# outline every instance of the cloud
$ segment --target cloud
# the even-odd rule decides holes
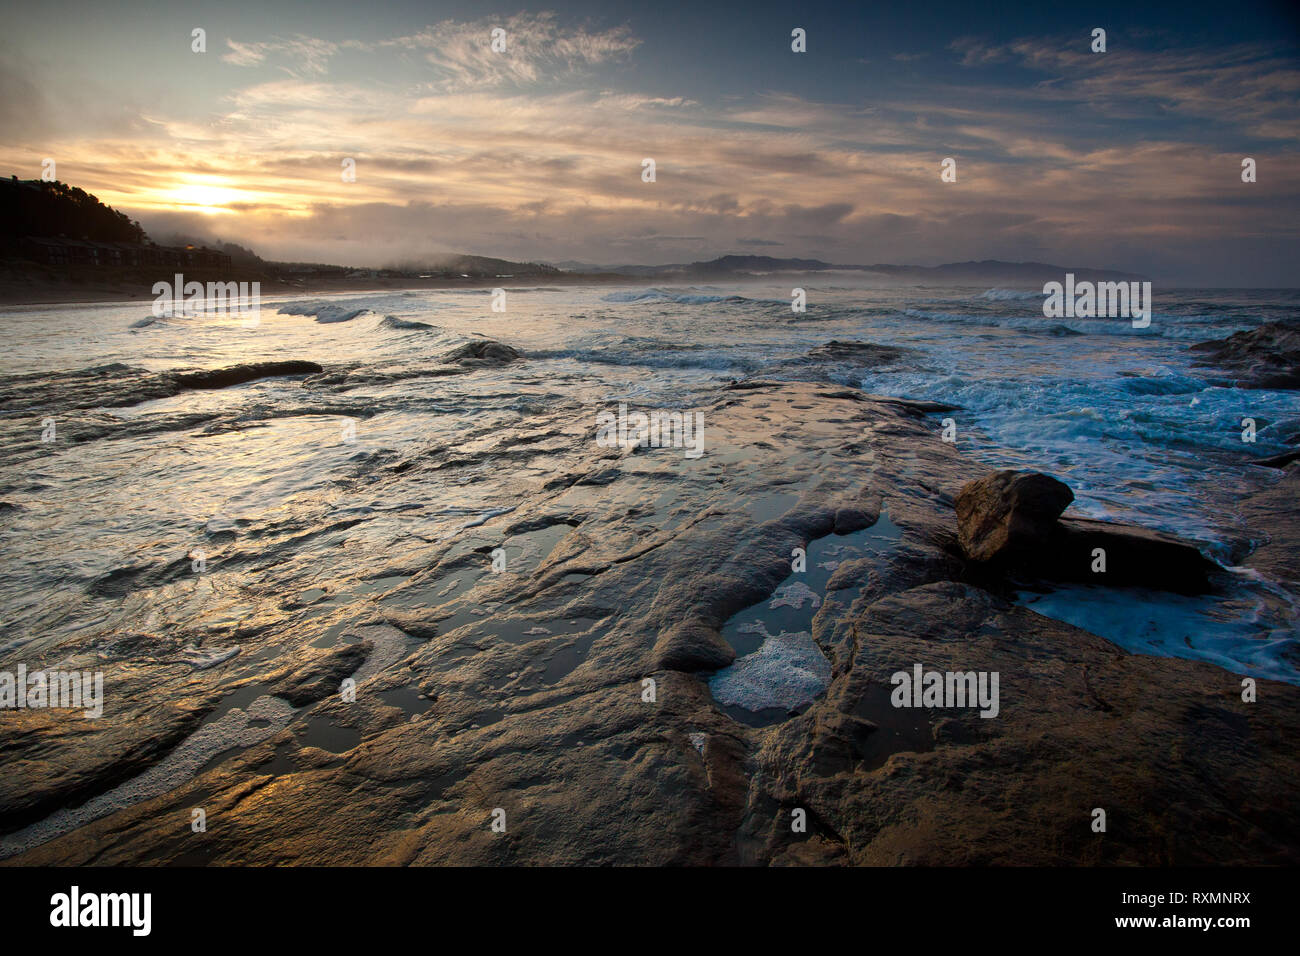
[[[962,54],[960,65],[970,67],[984,65],[990,63],[1003,62],[1011,58],[1007,46],[992,45],[976,37],[960,37],[949,44],[949,49]]]
[[[425,252],[463,251],[533,260],[636,261],[638,247],[659,261],[678,261],[736,247],[776,247],[841,263],[1026,257],[1151,270],[1116,258],[1163,248],[1186,254],[1269,236],[1293,250],[1300,183],[1278,173],[1299,161],[1295,69],[1279,54],[1255,47],[1139,52],[1116,45],[1104,56],[1057,39],[1022,39],[996,45],[968,38],[954,44],[970,82],[938,85],[914,74],[868,101],[842,89],[834,102],[786,93],[721,97],[696,88],[625,89],[608,67],[638,49],[628,30],[562,26],[553,14],[521,14],[498,21],[507,32],[507,53],[490,51],[492,21],[444,22],[406,37],[334,43],[298,36],[229,45],[224,91],[201,113],[152,96],[147,113],[123,105],[109,127],[102,107],[80,124],[62,89],[33,72],[27,84],[45,92],[62,123],[35,148],[17,137],[0,140],[0,160],[22,173],[41,155],[58,156],[60,174],[146,223],[199,222],[269,257],[377,265]],[[385,68],[342,74],[329,66],[343,52],[385,61]],[[1239,183],[1240,155],[1257,155],[1264,176],[1250,187]],[[216,205],[197,213],[175,199],[197,185]],[[940,159],[958,158],[958,183],[940,183]],[[657,182],[641,181],[641,160],[656,159]],[[339,179],[343,159],[356,160],[357,182]],[[1264,149],[1245,134],[1276,137]]]
[[[429,27],[419,33],[383,41],[380,46],[420,53],[438,75],[429,86],[443,93],[549,83],[581,75],[591,68],[627,57],[641,43],[625,25],[601,31],[590,31],[583,27],[564,29],[553,12],[521,13],[509,17],[463,22],[448,20]],[[494,50],[492,42],[494,29],[504,30],[504,51]]]
[[[1077,103],[1089,112],[1116,118],[1161,119],[1171,115],[1191,120],[1208,119],[1242,128],[1257,136],[1292,139],[1300,135],[1300,69],[1293,57],[1257,43],[1188,49],[1149,50],[1110,43],[1107,53],[1092,53],[1085,41],[1078,38],[1022,38],[1003,45],[990,45],[976,38],[966,37],[954,41],[949,48],[961,54],[961,66],[971,67],[1008,63],[1049,76],[1023,93],[1030,100]]]
[[[329,61],[340,49],[339,45],[322,39],[299,35],[288,38],[279,38],[258,42],[243,42],[227,38],[228,52],[222,55],[222,61],[235,66],[248,67],[263,66],[269,59],[286,60],[289,65],[277,64],[278,68],[295,77],[319,77],[327,74]]]
[[[640,44],[626,25],[603,30],[562,27],[553,11],[471,21],[444,20],[415,33],[371,42],[353,40],[337,43],[325,39],[301,35],[258,41],[227,40],[228,51],[220,57],[224,63],[241,67],[273,66],[295,78],[319,78],[328,74],[330,60],[344,48],[372,54],[396,51],[418,54],[436,75],[426,83],[430,90],[454,92],[549,83],[586,74],[591,68],[624,58]],[[504,30],[504,50],[493,49],[493,30]],[[662,98],[656,101],[662,105],[680,105],[681,98]]]

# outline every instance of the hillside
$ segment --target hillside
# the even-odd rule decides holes
[[[0,239],[10,245],[28,237],[39,238],[65,237],[71,239],[105,242],[143,243],[148,238],[139,223],[106,205],[97,198],[81,189],[58,181],[51,182],[19,180],[16,176],[0,182]]]
[[[985,260],[927,266],[886,264],[858,265],[834,264],[815,259],[785,258],[751,255],[725,255],[711,260],[653,266],[631,264],[607,267],[567,261],[564,266],[578,272],[613,273],[629,276],[675,280],[720,279],[823,272],[844,272],[861,273],[864,278],[902,282],[949,284],[1038,284],[1053,279],[1059,281],[1068,271],[1080,279],[1124,281],[1140,280],[1148,277],[1122,271],[1034,262],[1010,262],[998,260]]]

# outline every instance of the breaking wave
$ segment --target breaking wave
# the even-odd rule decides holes
[[[307,316],[315,317],[317,323],[331,323],[346,322],[365,314],[373,312],[368,307],[355,307],[350,303],[339,304],[318,300],[311,301],[280,303],[275,306],[276,311],[284,315]]]
[[[397,316],[391,315],[387,315],[379,322],[379,327],[397,330],[435,330],[437,327],[430,324],[414,320],[403,319]]]
[[[653,288],[640,291],[628,291],[611,293],[602,297],[602,301],[613,303],[658,302],[667,302],[677,304],[686,304],[739,303],[753,301],[743,296],[682,292],[664,289]]]

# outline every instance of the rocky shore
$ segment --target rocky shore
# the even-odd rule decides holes
[[[1098,579],[1106,585],[1213,590],[1218,569],[1188,541],[1070,516],[1068,488],[1045,476],[990,473],[940,437],[934,407],[816,383],[738,382],[703,407],[709,450],[695,461],[673,448],[599,448],[591,408],[564,401],[530,409],[511,430],[492,424],[457,446],[377,454],[358,464],[356,484],[432,495],[461,470],[518,489],[518,505],[447,542],[356,536],[362,515],[311,530],[274,520],[213,541],[211,562],[257,580],[239,599],[246,613],[204,630],[119,633],[59,646],[43,664],[104,669],[106,714],[96,722],[38,710],[7,712],[0,750],[0,850],[7,864],[1050,864],[1260,864],[1300,862],[1299,686],[1244,678],[1205,662],[1130,654],[1108,641],[1014,603],[1016,581]],[[733,720],[712,697],[708,676],[737,658],[721,631],[734,614],[771,597],[811,541],[877,528],[885,519],[901,531],[887,551],[836,563],[812,619],[811,636],[830,664],[827,689],[807,707],[763,727]],[[916,667],[1000,675],[999,709],[894,707],[892,676]],[[1265,542],[1246,562],[1290,582],[1297,579],[1295,464],[1278,484],[1243,505]],[[308,533],[337,552],[329,606],[286,596],[289,568],[277,557]],[[182,587],[182,571],[165,564],[131,571],[138,600]],[[446,361],[474,366],[518,357],[488,344]],[[302,386],[345,391],[349,374],[328,368]],[[1107,550],[1106,571],[1093,570],[1095,548]],[[206,831],[193,830],[195,808],[204,810]]]
[[[1220,368],[1231,375],[1230,383],[1237,387],[1259,389],[1300,389],[1300,325],[1271,321],[1250,330],[1235,333],[1227,338],[1192,345],[1190,350],[1204,355],[1203,366]]]

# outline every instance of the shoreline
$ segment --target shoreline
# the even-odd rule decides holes
[[[656,286],[733,285],[756,282],[799,281],[823,276],[819,273],[646,276],[603,272],[546,274],[483,278],[450,279],[317,277],[299,283],[252,273],[215,278],[203,274],[203,281],[261,281],[263,297],[278,296],[436,291],[501,287],[509,289],[524,284],[530,287],[631,285]],[[31,283],[7,277],[0,279],[0,311],[30,306],[105,304],[153,300],[152,283],[65,283],[48,281]],[[863,283],[863,288],[926,289],[1016,288],[1012,280],[991,285],[987,281],[953,282],[890,281],[877,278]],[[1253,286],[1203,286],[1167,283],[1159,288],[1171,291],[1199,289],[1209,292],[1297,292],[1300,287],[1261,288]]]
[[[829,337],[774,370],[817,368],[811,380],[709,380],[685,406],[707,422],[706,453],[603,442],[591,393],[561,386],[547,364],[496,338],[415,340],[411,364],[315,354],[310,324],[295,350],[272,361],[152,371],[121,364],[65,373],[17,375],[7,384],[12,472],[49,467],[39,427],[44,408],[66,408],[58,434],[74,457],[101,439],[149,449],[183,435],[203,461],[287,418],[286,450],[310,448],[329,494],[278,492],[213,518],[202,510],[91,567],[64,604],[49,599],[45,575],[22,585],[32,602],[4,663],[103,671],[104,713],[89,726],[38,708],[6,713],[0,760],[14,783],[0,793],[0,864],[698,864],[1144,865],[1300,861],[1300,828],[1288,811],[1300,796],[1300,686],[1263,669],[1142,650],[1031,607],[1010,565],[997,569],[997,529],[1034,526],[1002,513],[993,467],[939,435],[952,404],[875,395],[834,382],[822,363],[907,361],[908,350]],[[1159,610],[1201,589],[1220,605],[1239,592],[1172,535],[1061,511],[1072,492],[1047,489],[1059,505],[1034,534],[1048,545],[1019,563],[1044,582],[1085,582],[1095,596]],[[1241,561],[1295,592],[1298,462],[1235,507],[1263,545]],[[391,385],[441,407],[474,392],[506,396],[438,431],[379,431],[359,449],[340,448],[338,420],[370,420]],[[897,674],[979,675],[983,707],[892,701]],[[1206,353],[1237,380],[1278,373],[1255,365],[1289,332],[1271,327]],[[39,496],[16,485],[5,530],[20,534],[49,518]],[[201,836],[178,824],[197,805],[222,823]],[[500,808],[510,818],[510,839],[497,839],[484,823]],[[265,381],[280,400],[246,404],[252,383]],[[1096,808],[1111,814],[1108,835],[1090,829]],[[1089,566],[1099,545],[1110,559],[1103,579]],[[806,812],[807,833],[790,833],[792,811]],[[102,414],[160,400],[143,415]],[[90,623],[64,631],[64,613]],[[122,612],[93,620],[110,601]],[[1017,467],[1051,467],[1041,455]]]
[[[530,287],[587,285],[611,285],[638,281],[637,277],[606,273],[583,274],[564,273],[556,275],[544,274],[486,278],[446,279],[391,278],[316,278],[298,283],[252,275],[223,277],[212,281],[257,281],[262,283],[261,296],[321,295],[492,288],[499,286],[509,289],[524,284]],[[154,298],[151,285],[109,283],[81,284],[71,287],[58,283],[38,283],[36,289],[18,281],[0,280],[0,309],[13,309],[25,306],[50,306],[150,302]]]
[[[461,469],[520,467],[521,456],[547,462],[546,486],[452,539],[394,553],[381,541],[331,568],[330,593],[348,594],[369,580],[386,582],[319,614],[281,599],[285,583],[259,582],[250,593],[260,626],[206,635],[205,656],[236,645],[240,652],[202,669],[157,647],[117,642],[103,665],[111,692],[94,753],[72,746],[42,712],[22,711],[12,747],[57,746],[71,762],[62,778],[24,779],[6,801],[5,864],[591,864],[632,860],[659,865],[1293,863],[1300,858],[1300,829],[1288,810],[1300,796],[1300,687],[1261,678],[1257,702],[1240,700],[1242,678],[1210,662],[1129,653],[1102,637],[1036,613],[970,581],[957,544],[957,491],[988,470],[940,440],[927,406],[824,384],[751,381],[718,388],[701,406],[710,424],[710,454],[692,461],[673,449],[601,448],[573,404],[537,410],[508,431],[486,422],[474,443],[406,449],[366,473],[407,497],[426,496]],[[737,659],[720,630],[741,610],[768,602],[790,573],[791,548],[877,526],[884,514],[899,531],[882,552],[835,567],[810,631],[830,666],[829,686],[808,707],[761,728],[734,721],[714,697],[707,677]],[[1001,706],[994,721],[972,709],[905,711],[890,706],[890,675],[919,665],[930,671],[1000,673]],[[259,521],[211,544],[213,568],[255,567],[281,553]],[[205,835],[159,824],[203,805],[223,824]],[[164,588],[187,569],[153,564],[126,569],[139,586]],[[505,542],[512,573],[486,574],[486,549]],[[509,814],[511,839],[496,839],[487,825],[497,807]],[[284,515],[274,525],[288,542],[309,528]],[[89,635],[58,645],[61,656],[91,651]],[[1105,836],[1089,828],[1098,806],[1115,821]],[[807,811],[808,833],[790,833],[791,809]],[[334,692],[349,674],[359,685],[353,703]],[[317,532],[345,542],[351,522]],[[661,490],[645,511],[644,481]]]

